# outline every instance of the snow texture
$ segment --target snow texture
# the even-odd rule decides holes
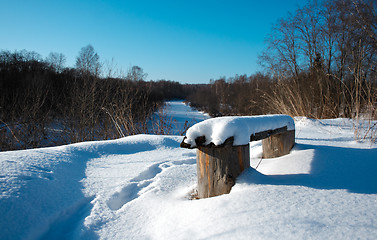
[[[0,239],[120,239],[373,239],[377,237],[377,157],[377,145],[353,140],[352,122],[348,119],[314,120],[303,118],[295,118],[296,130],[296,144],[290,154],[278,158],[261,160],[261,141],[250,143],[251,167],[242,172],[230,194],[199,200],[189,200],[188,196],[196,187],[196,150],[180,148],[181,136],[167,136],[137,135],[116,140],[79,143],[65,146],[20,151],[0,152]],[[173,107],[170,114],[174,114]]]
[[[210,118],[210,116],[206,113],[198,111],[192,108],[187,106],[184,102],[180,101],[169,101],[160,111],[155,113],[154,116],[157,119],[165,116],[160,115],[167,114],[165,120],[173,127],[170,129],[168,134],[175,135],[183,135],[189,127],[197,123]],[[170,113],[174,112],[174,114]]]
[[[263,115],[259,116],[225,117],[214,118],[203,121],[196,124],[187,130],[185,143],[189,144],[191,148],[195,147],[196,145],[195,139],[204,135],[206,140],[205,145],[212,143],[218,146],[224,143],[229,137],[234,137],[233,145],[235,146],[248,144],[250,140],[250,135],[260,132],[281,128],[287,126],[287,130],[295,130],[294,120],[288,115]]]

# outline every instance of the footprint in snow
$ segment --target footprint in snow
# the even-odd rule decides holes
[[[147,169],[134,178],[130,180],[130,183],[124,187],[118,192],[114,193],[107,202],[108,207],[112,210],[118,210],[126,204],[131,201],[137,198],[142,194],[146,192],[147,189],[153,181],[154,178],[165,169],[174,166],[186,164],[196,164],[196,158],[191,158],[183,160],[172,161],[174,162],[166,161],[161,163],[157,163],[152,165]]]
[[[108,207],[112,210],[117,210],[121,208],[126,204],[131,201],[139,197],[144,189],[145,189],[153,182],[153,178],[155,178],[163,169],[167,167],[166,162],[158,163],[151,166],[146,170],[142,172],[136,177],[130,180],[130,183],[121,189],[121,191],[113,194],[107,202]]]

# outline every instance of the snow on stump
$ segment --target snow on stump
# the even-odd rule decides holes
[[[186,135],[181,144],[182,148],[197,148],[198,198],[204,198],[216,196],[229,193],[236,181],[236,179],[244,170],[250,166],[249,142],[252,141],[262,140],[263,154],[263,158],[270,158],[282,156],[289,153],[295,142],[295,128],[293,119],[287,115],[264,115],[262,116],[222,117],[209,119],[196,124],[187,130]]]

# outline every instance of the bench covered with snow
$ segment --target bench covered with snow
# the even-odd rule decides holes
[[[198,123],[187,130],[186,135],[181,143],[181,147],[186,148],[197,148],[198,198],[204,198],[229,193],[237,178],[243,170],[250,166],[249,146],[249,142],[253,141],[262,140],[263,158],[269,158],[282,156],[289,153],[295,142],[295,128],[294,121],[289,115],[263,115],[259,116],[223,117],[209,119]]]

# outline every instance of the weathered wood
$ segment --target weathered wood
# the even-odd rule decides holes
[[[249,144],[238,146],[233,146],[234,136],[229,138],[222,145],[216,145],[212,142],[208,144],[205,136],[200,136],[195,139],[195,144],[189,144],[185,143],[186,137],[182,140],[181,147],[186,148],[197,148],[197,170],[198,184],[197,188],[198,194],[197,198],[204,198],[216,196],[229,193],[236,181],[236,179],[242,172],[242,171],[250,166]],[[295,130],[288,130],[288,125],[280,128],[268,130],[251,134],[250,137],[250,142],[255,141],[262,140],[263,158],[268,158],[279,157],[289,153],[295,143]]]
[[[242,171],[250,166],[249,145],[235,146],[232,145],[232,139],[225,141],[227,142],[220,147],[216,146],[199,146],[197,150],[197,164],[198,186],[198,198],[204,198],[211,197],[229,193],[237,178],[242,172]]]
[[[255,133],[250,136],[250,142],[252,141],[256,141],[264,139],[273,135],[282,133],[287,131],[287,126],[284,127],[270,130]]]
[[[205,136],[201,136],[196,138],[195,141],[196,145],[195,147],[191,147],[191,145],[186,143],[185,144],[186,135],[180,145],[181,148],[187,148],[191,149],[196,148],[200,146],[205,146],[206,139]],[[213,143],[209,145],[214,145]],[[233,137],[232,138],[233,140]]]
[[[295,143],[295,130],[290,130],[292,131],[288,131],[278,134],[276,134],[262,140],[263,158],[273,158],[282,156],[288,154],[294,145]]]

